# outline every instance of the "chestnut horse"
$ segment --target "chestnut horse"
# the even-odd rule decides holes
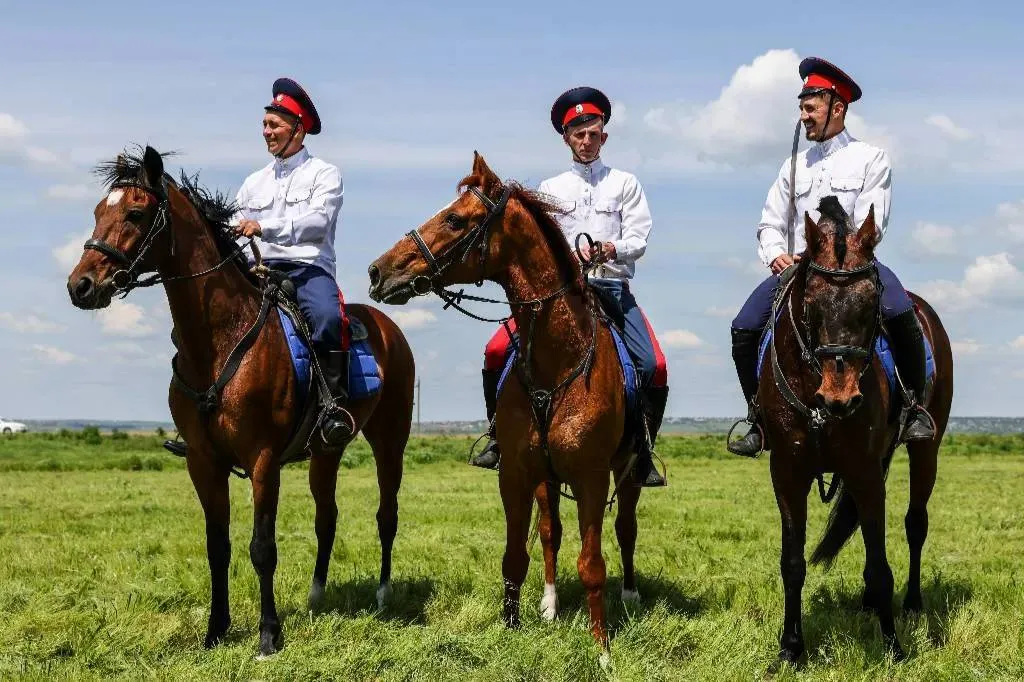
[[[497,401],[496,434],[503,455],[498,481],[506,518],[506,547],[502,567],[504,579],[504,617],[508,627],[518,627],[520,592],[528,567],[527,539],[534,496],[539,501],[539,529],[545,561],[545,595],[541,605],[542,615],[552,619],[557,609],[555,586],[557,553],[561,543],[557,482],[568,483],[577,501],[582,548],[578,561],[579,575],[587,593],[592,634],[607,650],[608,642],[603,601],[606,571],[601,545],[603,514],[610,487],[609,472],[620,482],[616,526],[624,566],[623,597],[636,597],[633,557],[637,530],[636,507],[642,489],[627,472],[632,442],[625,442],[626,410],[623,375],[610,331],[599,318],[598,304],[586,289],[581,268],[551,214],[555,209],[536,194],[514,183],[503,184],[476,153],[471,173],[458,184],[463,191],[456,200],[397,243],[369,267],[372,299],[395,305],[450,284],[492,280],[504,289],[521,337],[515,378],[510,375]]]
[[[885,551],[885,479],[899,437],[901,394],[891,391],[874,343],[882,330],[879,282],[874,262],[876,231],[873,208],[858,231],[833,196],[824,198],[821,205],[822,216],[817,224],[805,214],[807,249],[804,259],[787,274],[772,314],[773,338],[759,384],[758,400],[771,448],[770,469],[782,523],[781,569],[785,599],[785,617],[780,642],[780,662],[797,662],[804,650],[801,617],[801,594],[806,572],[804,553],[808,491],[817,476],[823,501],[828,500],[820,474],[833,471],[832,494],[842,489],[811,562],[830,564],[860,524],[866,552],[864,605],[877,613],[885,642],[897,659],[904,655],[896,636],[892,605],[894,582]],[[907,444],[910,462],[910,501],[905,523],[911,561],[904,608],[909,611],[921,610],[920,573],[921,552],[927,533],[927,504],[936,479],[937,455],[949,414],[953,388],[952,357],[949,339],[935,311],[921,298],[911,293],[921,325],[933,349],[936,373],[923,402],[936,423],[936,437],[930,441],[912,441]]]
[[[234,210],[221,196],[212,197],[183,174],[180,186],[164,173],[162,155],[147,146],[141,159],[127,153],[97,169],[107,180],[109,193],[96,204],[94,235],[67,283],[72,302],[79,308],[93,310],[109,306],[112,296],[153,283],[163,283],[174,324],[178,353],[174,367],[188,387],[215,386],[221,376],[231,377],[202,409],[175,381],[170,385],[169,402],[173,420],[187,443],[187,467],[204,512],[212,592],[206,647],[219,643],[229,629],[228,572],[230,558],[228,476],[233,467],[241,467],[251,480],[255,516],[249,554],[259,578],[261,606],[259,653],[269,656],[282,646],[281,626],[275,605],[273,579],[277,561],[275,527],[283,461],[310,458],[309,484],[316,506],[315,525],[318,547],[309,600],[312,609],[324,594],[338,514],[335,497],[338,468],[345,446],[329,448],[305,425],[297,397],[299,388],[282,326],[271,304],[269,317],[264,307],[265,294],[246,273],[248,268],[226,224]],[[391,555],[398,522],[397,496],[401,481],[404,451],[411,425],[414,373],[413,355],[400,329],[385,314],[369,306],[349,305],[346,312],[364,322],[378,365],[383,387],[371,397],[346,406],[373,449],[381,498],[376,518],[382,551],[378,603],[390,593]],[[256,338],[233,376],[221,374],[234,348],[250,330]],[[139,273],[157,273],[140,280]]]

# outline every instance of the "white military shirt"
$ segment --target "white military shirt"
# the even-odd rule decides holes
[[[332,276],[336,276],[335,236],[337,222],[343,200],[343,186],[339,168],[313,156],[304,147],[286,159],[277,158],[265,167],[247,177],[238,191],[235,201],[239,208],[232,221],[235,226],[242,219],[256,220],[261,225],[262,235],[255,240],[264,259],[285,259],[319,266]]]
[[[805,250],[804,219],[805,210],[816,222],[820,217],[817,208],[822,197],[835,195],[847,214],[852,216],[858,229],[866,218],[870,207],[874,204],[874,217],[880,242],[887,226],[891,201],[891,167],[887,153],[873,145],[854,139],[845,128],[839,134],[800,153],[796,158],[795,193],[795,216],[789,216],[789,194],[790,160],[784,162],[777,179],[768,193],[757,232],[760,259],[768,267],[779,256],[787,252],[788,230],[795,226],[794,250],[798,254]]]
[[[577,234],[586,232],[596,241],[607,241],[613,243],[617,254],[615,260],[602,265],[593,273],[594,277],[612,279],[632,279],[635,269],[635,261],[644,254],[652,225],[652,220],[643,188],[633,174],[610,168],[597,159],[589,164],[574,162],[570,170],[541,182],[537,190],[554,198],[567,213],[556,217],[569,244],[574,247]]]

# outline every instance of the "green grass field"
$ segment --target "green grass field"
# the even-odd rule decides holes
[[[562,505],[566,532],[560,561],[560,619],[548,625],[536,613],[542,589],[540,546],[536,544],[524,593],[522,630],[508,632],[500,619],[504,525],[495,475],[463,465],[469,439],[436,437],[414,439],[408,450],[395,555],[395,594],[390,606],[378,613],[374,596],[379,555],[375,524],[376,488],[373,466],[364,442],[351,447],[339,484],[340,518],[324,612],[310,616],[304,607],[314,559],[313,509],[303,465],[286,467],[278,523],[279,559],[275,592],[285,631],[285,650],[268,660],[257,661],[258,590],[248,551],[252,517],[248,481],[233,479],[231,598],[233,625],[226,644],[210,652],[203,649],[209,590],[201,511],[181,461],[163,453],[156,437],[98,438],[36,434],[0,440],[0,679],[29,679],[314,680],[395,680],[760,679],[774,660],[782,617],[778,517],[765,460],[745,461],[725,454],[720,437],[667,437],[659,447],[669,466],[670,488],[645,492],[641,502],[637,562],[642,603],[627,612],[618,601],[620,561],[609,514],[605,535],[613,669],[600,669],[574,564],[580,545],[572,504]],[[803,597],[807,666],[780,672],[778,679],[839,680],[911,679],[915,680],[1024,679],[1024,436],[951,436],[942,454],[923,571],[926,613],[916,621],[898,617],[898,632],[911,658],[897,665],[887,658],[874,616],[859,611],[863,549],[857,537],[829,573],[810,567]],[[908,568],[902,522],[907,496],[907,461],[901,449],[889,477],[888,549],[900,594]],[[809,539],[817,540],[827,509],[812,498]]]

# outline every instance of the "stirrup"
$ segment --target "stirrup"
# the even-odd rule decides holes
[[[356,431],[356,425],[353,415],[345,408],[335,404],[332,408],[325,412],[320,421],[319,428],[321,439],[326,446],[338,446],[344,444],[353,437]],[[343,429],[341,434],[336,433]],[[336,439],[336,435],[341,435]],[[330,431],[330,439],[328,432]]]
[[[911,398],[907,398],[904,403],[904,407],[901,409],[900,420],[901,426],[898,438],[898,443],[904,443],[916,441],[925,441],[934,439],[937,429],[934,419],[924,407]],[[919,416],[923,416],[927,423],[927,427],[931,433],[929,436],[923,436],[912,438],[908,438],[908,432],[913,422],[917,420]]]
[[[748,407],[748,412],[747,416],[734,422],[726,435],[727,449],[730,453],[742,456],[757,457],[765,448],[766,439],[764,431],[757,418],[757,408],[752,402]],[[750,455],[735,452],[731,447],[734,443],[739,443],[746,439],[750,432],[733,442],[732,436],[735,431],[741,424],[745,424],[751,427],[751,430],[756,429],[760,437],[760,448],[757,453]]]

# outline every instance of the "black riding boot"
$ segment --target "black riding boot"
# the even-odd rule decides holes
[[[500,453],[498,445],[495,439],[495,417],[498,385],[502,370],[495,371],[484,369],[482,373],[483,390],[487,417],[489,423],[488,442],[484,449],[472,458],[470,463],[475,466],[488,469],[497,470],[500,459]]]
[[[762,432],[754,405],[758,388],[757,367],[759,348],[762,330],[733,329],[732,330],[732,354],[743,393],[748,405],[748,415],[747,420],[752,426],[743,438],[728,443],[727,448],[731,453],[748,457],[757,457],[763,448]]]
[[[335,405],[324,417],[321,424],[321,435],[325,443],[334,446],[344,444],[352,437],[354,425],[350,416],[342,407],[348,403],[349,351],[333,351],[318,353],[317,357],[328,389],[331,395],[322,397],[325,402],[330,402],[332,398]]]
[[[934,422],[921,403],[924,399],[926,377],[926,359],[922,331],[914,310],[899,314],[885,323],[899,375],[908,393],[909,404],[905,405],[906,411],[900,440],[904,442],[918,440],[931,440],[935,435]]]
[[[645,392],[645,402],[644,417],[647,421],[648,431],[650,438],[650,447],[648,448],[646,443],[641,443],[640,455],[635,466],[635,471],[638,479],[643,487],[662,487],[667,485],[667,481],[660,473],[654,464],[653,458],[655,442],[663,420],[669,388],[665,387],[649,387]]]

